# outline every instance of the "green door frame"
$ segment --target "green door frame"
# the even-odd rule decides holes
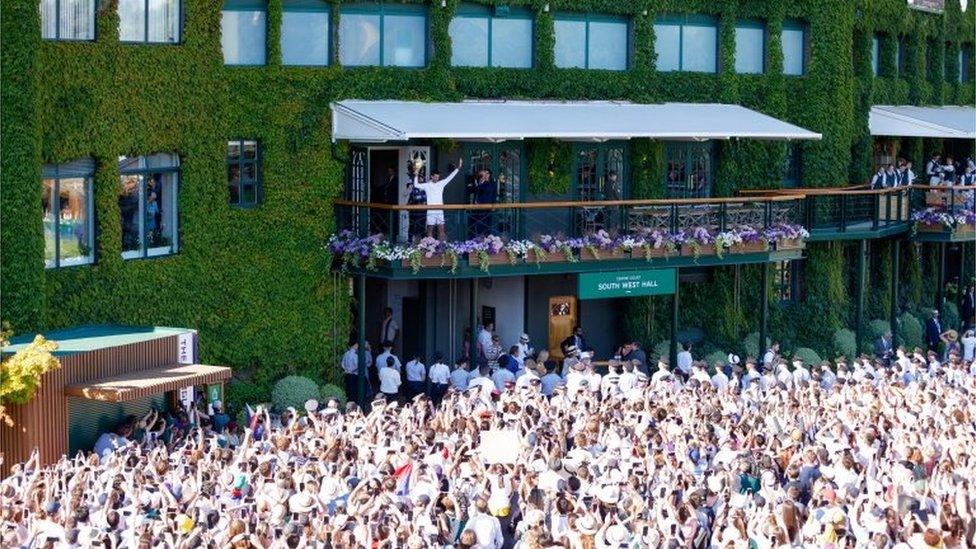
[[[487,151],[491,156],[491,163],[490,168],[495,177],[500,173],[500,156],[502,152],[513,150],[517,151],[519,156],[518,173],[517,200],[508,200],[503,203],[518,203],[525,202],[527,168],[524,141],[512,141],[490,142],[462,142],[462,156],[467,162],[469,170],[473,170],[475,166],[471,158],[471,154],[476,151]],[[498,217],[514,215],[512,235],[513,238],[522,238],[521,231],[524,226],[523,217],[526,211],[520,209],[513,212],[496,212],[494,216]],[[473,172],[469,172],[461,175],[467,176]]]
[[[700,142],[665,141],[665,170],[663,183],[665,192],[668,198],[687,198],[691,195],[677,196],[671,195],[668,185],[668,173],[667,164],[673,151],[678,151],[684,166],[684,183],[687,191],[688,180],[694,164],[693,158],[695,154],[702,150],[706,149],[709,156],[708,177],[708,191],[704,197],[710,197],[714,195],[716,167],[716,159],[715,140]]]
[[[598,174],[605,172],[607,167],[607,152],[612,149],[621,149],[623,156],[621,173],[618,174],[621,182],[621,199],[628,199],[630,191],[629,179],[630,173],[630,150],[629,143],[625,141],[608,141],[599,143],[575,143],[573,147],[573,159],[570,176],[572,182],[571,191],[573,200],[579,200],[578,173],[581,167],[579,158],[582,151],[595,149],[597,153],[596,170]]]

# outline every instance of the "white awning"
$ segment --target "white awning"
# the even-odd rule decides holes
[[[361,142],[402,141],[425,138],[443,138],[496,141],[530,138],[554,138],[566,140],[604,140],[643,137],[676,140],[696,140],[742,138],[773,140],[820,139],[821,135],[738,105],[730,104],[636,104],[624,102],[589,101],[575,102],[541,101],[469,101],[446,103],[347,100],[332,103],[332,138]]]
[[[961,106],[928,107],[910,106],[886,106],[880,105],[871,107],[869,118],[870,135],[877,136],[949,138],[976,139],[976,108]]]

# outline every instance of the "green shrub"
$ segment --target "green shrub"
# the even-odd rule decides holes
[[[877,319],[869,322],[868,329],[869,337],[872,343],[890,331],[890,322],[886,320]]]
[[[748,357],[755,358],[761,358],[759,354],[771,345],[771,341],[769,337],[766,338],[766,342],[762,349],[759,348],[759,336],[758,332],[750,332],[745,338],[742,345],[745,356],[741,358],[744,360]]]
[[[245,409],[245,405],[250,404],[252,408],[258,404],[268,402],[270,396],[266,385],[240,380],[231,380],[226,387],[224,396],[227,413],[239,412]]]
[[[812,349],[807,347],[801,347],[794,350],[793,357],[801,359],[806,366],[819,365],[822,361],[821,357]]]
[[[282,411],[289,407],[293,407],[298,411],[304,411],[304,405],[307,400],[312,399],[318,400],[320,396],[319,388],[314,381],[306,377],[292,375],[281,379],[275,383],[271,396],[273,405],[275,410]]]
[[[661,357],[668,358],[670,353],[670,340],[662,340],[655,345],[652,352],[650,359],[655,361],[661,358]],[[656,365],[651,367],[652,371],[656,369]]]
[[[961,316],[959,312],[958,307],[954,302],[946,302],[943,308],[941,316],[941,323],[944,330],[953,329],[958,329],[961,325]]]
[[[695,327],[690,327],[678,330],[677,335],[679,343],[689,342],[696,346],[705,340],[705,332],[701,328]]]
[[[850,360],[856,358],[858,354],[856,344],[856,336],[854,332],[848,329],[841,329],[834,332],[832,339],[832,350],[836,356],[843,356]]]
[[[724,364],[727,359],[727,354],[721,351],[713,351],[704,357],[704,361],[706,362],[707,368],[710,372],[713,369],[716,363],[720,363]]]
[[[347,397],[343,389],[333,384],[325,384],[320,387],[321,404],[324,406],[325,403],[332,398],[337,398],[342,406],[346,404]]]
[[[913,315],[906,312],[901,315],[900,320],[900,335],[901,339],[900,343],[908,349],[916,347],[923,347],[924,333],[922,323]]]

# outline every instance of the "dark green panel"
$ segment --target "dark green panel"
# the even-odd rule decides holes
[[[76,397],[68,397],[69,456],[80,450],[90,451],[101,434],[112,430],[128,415],[144,416],[152,407],[161,411],[167,407],[166,393],[151,396],[122,403],[112,403]]]

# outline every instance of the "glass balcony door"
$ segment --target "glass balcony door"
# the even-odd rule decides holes
[[[499,143],[464,143],[463,156],[465,160],[465,181],[468,191],[468,201],[472,203],[520,203],[524,197],[523,187],[524,175],[524,151],[522,142],[503,142]],[[503,213],[480,211],[472,212],[469,221],[469,232],[472,236],[490,233],[516,238],[519,233],[520,215],[517,210],[508,210]]]

